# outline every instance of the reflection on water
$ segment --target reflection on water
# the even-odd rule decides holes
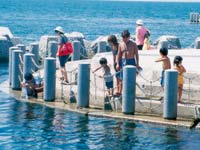
[[[81,115],[59,109],[55,109],[35,104],[21,102],[16,100],[1,92],[0,93],[0,149],[12,149],[16,150],[31,149],[71,149],[69,150],[78,149],[104,149],[108,150],[127,149],[186,149],[184,148],[190,149],[190,147],[198,148],[200,137],[200,130],[191,131],[185,128],[174,128],[150,124],[138,123],[130,121],[109,119],[107,118],[98,118]]]

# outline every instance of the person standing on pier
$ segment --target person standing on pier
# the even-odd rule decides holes
[[[117,70],[116,66],[117,64],[116,59],[117,57],[119,44],[117,39],[115,35],[111,35],[107,38],[109,39],[107,40],[111,48],[113,56],[113,65],[116,73],[115,78],[116,76],[117,86],[117,93],[116,91],[115,95],[121,95],[121,86],[120,86],[122,83],[121,84],[122,80],[120,78],[120,72],[117,72],[120,70]]]
[[[143,26],[143,21],[139,19],[139,20],[136,21],[136,26],[137,24],[136,28],[136,32],[135,30],[136,36],[135,34],[136,39],[136,43],[138,48],[138,50],[142,50],[143,48],[145,38],[148,34],[148,39],[149,37],[150,33],[149,35],[149,30]],[[148,42],[147,40],[146,42]]]
[[[62,76],[60,79],[64,82],[61,83],[66,84],[68,84],[69,83],[66,70],[65,67],[66,62],[68,61],[69,57],[69,55],[71,54],[67,53],[68,52],[64,50],[65,45],[68,41],[68,38],[64,35],[64,31],[62,27],[61,26],[57,26],[54,30],[55,32],[58,36],[58,46],[57,55],[59,59],[60,64],[60,68]]]
[[[116,69],[121,71],[120,74],[120,78],[122,81],[123,77],[123,70],[122,70],[124,66],[129,65],[137,66],[136,67],[137,69],[140,68],[139,65],[139,60],[138,49],[136,43],[134,41],[130,40],[130,34],[128,30],[124,30],[121,35],[123,39],[123,43],[122,41],[119,45],[117,57],[116,61],[117,65],[116,64]],[[119,92],[122,92],[122,84],[121,82],[120,89],[121,91]]]
[[[167,56],[168,54],[168,49],[166,48],[161,48],[160,51],[160,56],[162,56],[155,61],[156,62],[162,62],[162,67],[163,69],[161,75],[161,79],[160,83],[163,89],[164,89],[164,78],[165,70],[170,69],[171,69],[171,65],[169,57]]]
[[[183,73],[187,72],[186,71],[185,67],[182,65],[182,60],[184,59],[180,56],[176,56],[174,59],[174,69],[178,71],[178,102],[181,103],[182,102],[181,97],[182,97],[183,83],[184,83],[183,78]]]

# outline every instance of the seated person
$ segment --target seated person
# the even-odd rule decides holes
[[[36,81],[31,73],[27,73],[24,75],[25,83],[21,83],[22,88],[26,88],[26,93],[28,97],[33,97],[37,98],[37,96],[39,92],[43,92],[43,85],[41,83],[37,83],[36,85]]]

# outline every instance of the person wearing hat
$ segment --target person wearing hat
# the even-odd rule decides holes
[[[137,24],[136,28],[136,32],[135,30],[136,36],[135,34],[136,39],[136,43],[139,50],[142,50],[143,48],[145,36],[146,33],[149,32],[148,29],[146,29],[143,25],[143,21],[140,19],[136,21],[136,26]]]
[[[65,65],[69,58],[69,54],[64,53],[62,50],[62,49],[65,44],[66,43],[68,42],[68,38],[64,35],[64,31],[62,27],[61,26],[57,26],[54,30],[58,37],[58,46],[57,55],[59,59],[60,64],[60,68],[62,76],[60,79],[64,81],[62,83],[66,84],[70,83],[68,81],[67,73],[65,67]]]

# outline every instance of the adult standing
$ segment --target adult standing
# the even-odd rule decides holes
[[[117,71],[119,71],[116,67],[117,63],[116,59],[117,59],[118,50],[119,44],[117,39],[115,35],[110,35],[107,40],[111,48],[113,56],[113,66],[116,72],[117,72],[115,78],[116,76],[117,86],[117,93],[116,91],[115,95],[121,95],[121,88],[122,80],[120,80],[120,73]]]
[[[120,76],[121,81],[123,78],[123,72],[122,70],[124,66],[128,65],[132,65],[137,67],[138,69],[139,67],[139,60],[138,49],[136,43],[134,41],[130,40],[130,34],[128,30],[124,30],[121,35],[123,39],[123,40],[119,45],[117,57],[116,63],[117,62],[116,68],[119,70],[121,69]]]
[[[65,65],[69,58],[69,54],[66,54],[63,49],[64,49],[65,44],[68,42],[68,38],[64,35],[64,31],[62,27],[61,26],[57,26],[54,30],[55,32],[58,36],[58,46],[57,55],[59,59],[60,64],[60,68],[62,76],[60,79],[64,81],[63,82],[64,84],[68,84],[69,83],[66,70],[65,67]]]
[[[143,25],[143,21],[140,19],[136,21],[136,32],[135,30],[136,36],[135,34],[136,39],[136,43],[139,50],[142,50],[143,48],[145,36],[146,33],[149,32],[148,29],[146,29]]]

